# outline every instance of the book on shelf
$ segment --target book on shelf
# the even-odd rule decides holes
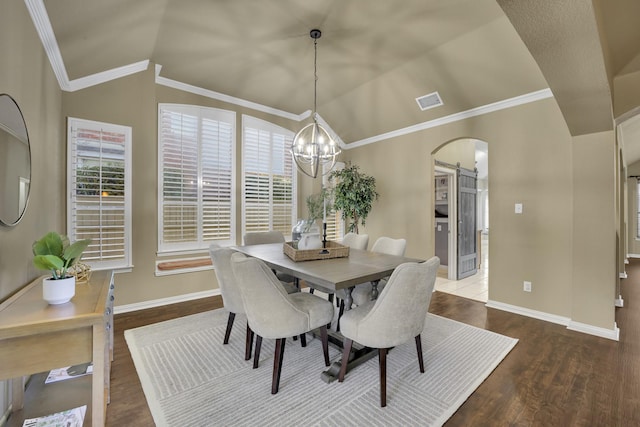
[[[86,375],[91,374],[93,370],[93,365],[90,363],[85,363],[83,364],[75,365],[62,368],[56,369],[51,370],[45,380],[45,384],[61,381]]]
[[[25,419],[23,423],[23,427],[82,427],[87,408],[84,404],[83,406],[40,417],[28,419]]]

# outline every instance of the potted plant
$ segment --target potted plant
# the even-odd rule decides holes
[[[349,162],[342,170],[333,170],[329,176],[330,181],[336,181],[333,191],[333,208],[342,212],[342,217],[345,221],[350,220],[348,231],[358,233],[358,224],[365,225],[366,219],[372,208],[373,202],[378,199],[379,195],[376,190],[375,178],[360,172],[358,165],[353,165]]]
[[[51,272],[51,277],[43,279],[43,298],[50,304],[61,304],[69,301],[75,294],[75,277],[67,273],[68,269],[74,265],[80,258],[82,254],[92,240],[80,240],[71,244],[68,237],[52,231],[48,233],[38,240],[31,246],[34,254],[33,263],[36,268]]]

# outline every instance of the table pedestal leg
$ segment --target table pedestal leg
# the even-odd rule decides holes
[[[371,299],[372,301],[377,299],[379,294],[378,289],[379,280],[375,280],[371,282],[372,286],[372,290]]]
[[[346,289],[346,298],[344,302],[345,311],[346,310],[350,310],[353,303],[353,301],[352,292],[355,287],[354,288],[353,286]]]

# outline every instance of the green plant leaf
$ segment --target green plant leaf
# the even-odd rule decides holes
[[[75,242],[67,247],[64,251],[62,258],[68,262],[65,263],[65,267],[71,266],[81,255],[87,247],[91,242],[91,240],[80,240]]]
[[[54,232],[49,232],[39,240],[35,242],[32,247],[34,255],[51,255],[62,256],[64,247],[63,239],[58,233]]]
[[[64,267],[64,263],[62,259],[54,255],[36,255],[33,259],[33,263],[36,268],[44,270],[60,270]]]

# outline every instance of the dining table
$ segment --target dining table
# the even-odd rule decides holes
[[[380,280],[391,275],[394,269],[403,263],[412,262],[423,262],[424,260],[369,251],[349,248],[348,256],[304,261],[294,261],[285,253],[283,245],[288,243],[272,243],[268,244],[237,246],[232,248],[246,255],[260,259],[273,270],[291,275],[298,280],[303,280],[307,286],[332,295],[337,291],[342,289],[346,290],[345,310],[349,310],[353,301],[351,293],[355,286],[367,283],[372,283],[372,299],[377,298],[377,285]],[[368,348],[359,346],[354,342],[354,350],[346,368],[350,370],[375,356],[376,352]],[[337,359],[326,371],[322,372],[321,377],[325,382],[331,382],[338,378],[338,374],[343,361]],[[343,340],[339,331],[331,330],[329,334],[330,341],[341,348]]]

